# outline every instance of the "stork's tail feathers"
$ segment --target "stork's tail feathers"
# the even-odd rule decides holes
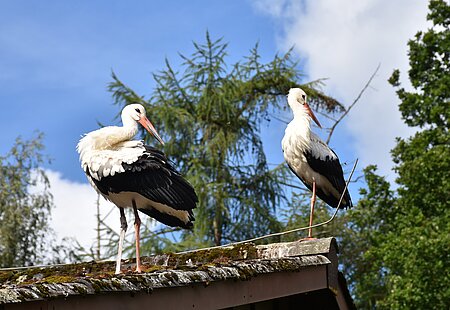
[[[348,209],[353,208],[353,204],[349,193],[348,190],[346,190],[343,198],[339,207],[339,209]],[[329,204],[335,208],[337,207],[339,202],[340,196],[339,199],[335,200],[333,204]]]
[[[186,229],[193,229],[193,222],[195,219],[192,210],[178,210],[172,214],[165,213],[160,211],[155,208],[146,208],[148,209],[140,208],[139,211],[147,215],[168,226],[175,227],[180,227]]]
[[[346,205],[344,205],[344,208],[348,209],[353,208],[353,204],[351,199],[349,195],[349,199],[350,198]]]

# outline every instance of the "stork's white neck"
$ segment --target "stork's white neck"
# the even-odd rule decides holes
[[[307,113],[293,109],[294,111],[294,119],[290,122],[286,128],[284,137],[282,141],[282,147],[285,152],[285,157],[290,148],[299,148],[301,151],[310,149],[310,144],[312,132],[310,127],[311,119]]]
[[[294,118],[291,122],[291,123],[295,124],[296,130],[297,130],[299,135],[303,136],[305,138],[309,139],[311,132],[311,118],[304,107],[302,106],[297,106],[292,109],[293,110]]]
[[[112,146],[119,143],[133,139],[136,135],[138,131],[138,124],[131,116],[122,114],[122,122],[123,126],[121,127],[112,127],[116,129],[112,131],[107,138],[109,144]]]
[[[118,127],[122,130],[123,137],[119,137],[123,139],[123,140],[117,142],[119,142],[127,141],[133,139],[136,135],[138,131],[138,123],[137,125],[136,121],[133,120],[129,122],[124,122],[122,127]]]
[[[130,117],[122,117],[123,126],[111,126],[105,127],[89,133],[79,141],[78,148],[80,155],[86,151],[103,150],[114,149],[123,142],[132,140],[138,131],[138,125],[136,121]]]
[[[307,110],[304,106],[298,104],[296,105],[291,105],[291,109],[292,109],[294,115],[294,119],[297,119],[297,121],[301,121],[310,123],[312,119],[311,118]]]
[[[132,129],[130,128],[135,128],[137,134],[138,126],[137,121],[131,116],[128,114],[122,113],[121,117],[123,126],[123,128],[127,128]]]

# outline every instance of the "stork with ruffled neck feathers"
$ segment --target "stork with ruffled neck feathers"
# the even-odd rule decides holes
[[[169,226],[187,228],[192,228],[194,219],[193,210],[196,206],[198,199],[193,187],[178,173],[162,151],[144,144],[143,141],[133,140],[138,131],[138,124],[140,124],[162,144],[165,144],[147,117],[144,107],[139,104],[130,104],[123,109],[121,115],[123,126],[108,126],[86,134],[78,143],[77,150],[79,152],[81,165],[90,183],[99,194],[119,207],[121,227],[116,267],[116,274],[121,272],[121,260],[123,244],[127,225],[124,208],[133,208],[135,219],[134,223],[136,243],[136,271],[141,273],[140,248],[140,226],[141,222],[138,212],[139,211]]]

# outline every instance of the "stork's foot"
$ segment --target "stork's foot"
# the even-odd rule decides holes
[[[303,242],[301,241],[307,241],[318,240],[318,238],[310,237],[305,237],[307,238],[302,238],[297,241]]]
[[[138,273],[142,273],[142,269],[141,265],[142,267],[140,260],[140,258],[137,258],[136,261],[136,267],[135,272]]]
[[[118,260],[117,259],[116,264],[115,273],[116,275],[121,274],[123,273],[121,269],[121,259],[120,261]]]
[[[127,271],[125,272],[120,269],[120,267],[118,267],[117,269],[116,267],[115,274],[117,275],[127,273],[131,272],[129,271]],[[142,272],[142,267],[140,266],[136,266],[136,269],[134,271],[130,271],[133,272],[138,273],[142,273],[143,271]]]
[[[115,274],[118,275],[118,274],[122,274],[122,272],[120,266],[116,266]]]

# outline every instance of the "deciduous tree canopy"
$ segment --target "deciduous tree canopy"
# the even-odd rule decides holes
[[[450,268],[450,140],[449,132],[450,107],[450,72],[449,68],[450,42],[450,7],[444,0],[430,0],[428,19],[433,23],[433,27],[424,32],[418,32],[413,40],[409,41],[409,79],[413,87],[411,91],[402,88],[399,82],[400,71],[395,70],[389,82],[396,87],[398,96],[401,101],[399,108],[405,121],[409,126],[418,127],[418,132],[408,139],[398,139],[397,146],[391,151],[398,176],[396,182],[399,188],[393,193],[385,179],[376,175],[374,167],[368,167],[365,172],[368,188],[361,192],[362,198],[355,209],[349,213],[342,231],[342,259],[359,307],[363,308],[392,309],[450,309],[450,279],[447,275]]]
[[[25,266],[42,262],[49,251],[45,246],[50,244],[49,233],[49,225],[50,211],[53,205],[52,197],[49,191],[49,183],[44,172],[41,168],[44,158],[42,154],[43,146],[41,142],[43,135],[39,135],[34,139],[27,141],[18,138],[9,153],[4,156],[0,156],[0,261],[0,267]]]

